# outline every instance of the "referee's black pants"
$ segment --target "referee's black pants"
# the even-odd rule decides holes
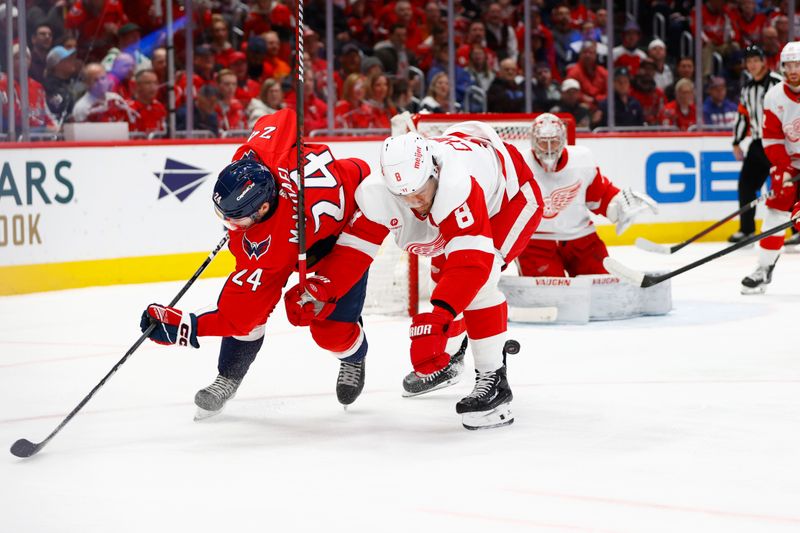
[[[761,139],[752,141],[745,157],[741,170],[738,183],[738,193],[740,208],[756,199],[756,194],[761,188],[769,175],[771,164],[764,151]],[[740,215],[740,231],[747,235],[755,232],[755,217],[756,209],[750,209]]]

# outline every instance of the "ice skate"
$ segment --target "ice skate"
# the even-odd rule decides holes
[[[440,370],[420,377],[416,372],[409,373],[403,380],[403,397],[413,397],[447,387],[455,384],[459,382],[464,372],[464,357],[468,342],[466,335],[460,347],[456,353],[452,355],[450,361],[447,366]]]
[[[754,235],[754,233],[745,233],[741,231],[737,231],[728,238],[728,242],[733,243],[737,243],[742,241]]]
[[[362,392],[365,381],[365,358],[356,363],[341,362],[336,387],[336,392],[338,400],[345,408],[356,400]]]
[[[741,294],[747,295],[752,294],[762,294],[766,291],[767,285],[771,283],[772,274],[775,264],[767,266],[758,266],[756,270],[751,274],[742,279]]]
[[[790,253],[800,253],[800,232],[794,234],[788,238],[784,242],[785,252]]]
[[[242,380],[235,380],[219,375],[212,384],[196,393],[195,402],[197,409],[194,420],[199,421],[211,417],[220,413],[228,400],[233,399]]]
[[[462,423],[465,428],[471,430],[494,428],[511,424],[514,420],[510,407],[513,395],[508,383],[506,373],[506,365],[494,371],[483,372],[476,370],[476,379],[473,391],[467,396],[458,402],[456,406],[456,412],[462,415]]]

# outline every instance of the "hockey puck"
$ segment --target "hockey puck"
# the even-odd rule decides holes
[[[506,340],[504,347],[504,351],[508,354],[515,354],[519,353],[520,349],[520,343],[514,339]]]

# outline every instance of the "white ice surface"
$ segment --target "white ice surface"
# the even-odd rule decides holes
[[[233,402],[221,416],[202,423],[192,422],[194,393],[215,377],[218,340],[201,338],[201,350],[160,347],[148,342],[140,348],[87,406],[39,455],[24,461],[0,452],[0,532],[338,532],[430,531],[459,532],[800,532],[800,355],[797,342],[800,311],[800,256],[784,255],[766,296],[740,296],[738,281],[755,267],[755,252],[751,248],[673,279],[675,309],[669,316],[580,326],[511,326],[510,335],[522,343],[522,351],[508,362],[516,424],[496,430],[473,432],[463,430],[453,404],[471,389],[471,377],[450,389],[412,399],[401,398],[401,379],[409,369],[405,320],[367,316],[366,326],[370,342],[365,393],[346,413],[333,395],[338,363],[314,345],[306,331],[290,328],[280,308],[269,325],[267,342]],[[181,282],[76,290],[0,298],[0,444],[7,449],[18,437],[41,441],[100,379],[138,337],[138,315],[147,303],[170,301]],[[700,243],[666,258],[630,248],[612,248],[612,254],[632,267],[675,268],[721,247]],[[215,300],[221,279],[198,282],[181,304],[193,310]]]

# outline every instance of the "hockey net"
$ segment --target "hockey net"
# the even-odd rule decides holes
[[[420,302],[426,300],[430,295],[431,285],[429,260],[400,250],[389,235],[381,247],[370,269],[365,307],[365,313],[395,315],[412,315],[416,313]],[[434,137],[442,135],[447,128],[459,122],[476,120],[490,124],[504,141],[511,143],[520,150],[530,150],[530,130],[533,119],[539,114],[419,114],[415,115],[398,115],[392,119],[392,135],[400,135],[414,128],[424,137]],[[571,115],[557,114],[567,124],[568,144],[575,144],[575,124]]]

